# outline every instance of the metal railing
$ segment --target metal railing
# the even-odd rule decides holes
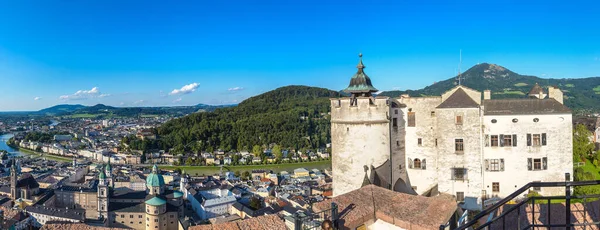
[[[304,230],[321,229],[324,222],[328,221],[331,229],[338,229],[337,224],[337,220],[339,216],[338,209],[338,205],[335,203],[331,203],[331,208],[329,209],[314,213],[309,213],[305,215],[301,215],[298,213],[293,214],[294,226],[294,230]]]
[[[600,225],[600,220],[587,221],[587,203],[589,199],[600,199],[600,194],[596,194],[579,196],[572,196],[571,191],[572,187],[596,185],[600,185],[600,180],[592,181],[580,181],[576,182],[570,181],[570,173],[565,173],[565,182],[531,182],[481,212],[475,216],[467,223],[459,225],[455,230],[488,229],[515,229],[515,227],[507,227],[506,223],[516,223],[516,229],[526,229],[542,227],[546,228],[557,227],[562,227],[569,229],[579,226],[595,226]],[[505,210],[499,211],[501,207],[504,209],[504,205],[513,200],[526,191],[534,187],[565,187],[565,196],[549,196],[529,197],[513,206],[509,207]],[[584,223],[572,223],[573,214],[571,212],[571,203],[572,199],[580,199],[583,201]],[[551,204],[553,200],[558,200],[565,201],[565,210],[564,223],[555,223],[561,221],[556,218],[552,219],[551,213]],[[536,203],[542,208],[543,202],[547,202],[545,223],[537,223],[536,218]],[[531,209],[532,219],[531,223],[522,223],[521,216],[527,217],[528,213],[525,207],[531,205]],[[439,229],[447,229],[450,225],[441,225]],[[542,215],[541,210],[538,211],[539,216],[541,220]],[[596,215],[600,215],[600,210],[598,210]],[[480,220],[486,220],[483,225]],[[549,220],[553,220],[553,225]],[[480,225],[475,227],[478,223]]]

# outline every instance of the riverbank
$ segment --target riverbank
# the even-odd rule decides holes
[[[64,162],[72,162],[72,158],[67,157],[57,156],[49,154],[44,154],[44,156],[46,159]],[[41,157],[41,153],[37,152],[27,149],[19,147],[18,146],[18,150],[23,153],[27,155],[32,155],[37,157]]]
[[[271,170],[276,173],[282,171],[286,171],[293,174],[293,170],[299,168],[305,168],[308,170],[317,169],[322,170],[331,168],[331,160],[327,160],[325,161],[308,162],[292,163],[278,164],[256,165],[247,165],[227,166],[223,166],[223,172],[229,171],[234,172],[239,171],[241,174],[245,171],[251,172],[253,170],[263,169],[264,170]],[[160,169],[169,170],[174,170],[178,168],[185,171],[189,174],[194,176],[209,175],[216,174],[220,172],[220,166],[159,166]]]

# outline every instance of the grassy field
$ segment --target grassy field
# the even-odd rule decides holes
[[[277,173],[281,171],[286,171],[292,173],[294,169],[301,168],[306,168],[307,170],[318,169],[320,170],[325,169],[331,169],[331,161],[329,160],[327,161],[308,162],[296,163],[279,164],[263,165],[249,165],[231,166],[223,167],[223,171],[230,171],[234,172],[238,171],[242,174],[245,170],[250,172],[253,170],[260,169],[271,170]],[[214,174],[219,173],[220,167],[216,166],[159,166],[159,168],[166,170],[173,170],[177,168],[184,170],[191,175],[210,175]]]
[[[595,87],[594,86],[593,91],[600,92],[600,85]]]
[[[576,86],[573,84],[565,84],[565,88],[566,87],[572,88]]]
[[[519,87],[527,86],[529,84],[525,83],[521,83],[523,82],[514,84],[514,86]]]
[[[56,156],[48,154],[44,154],[44,156],[46,159],[64,162],[72,162],[72,158],[66,157]],[[40,153],[30,150],[22,148],[19,148],[19,151],[23,153],[31,156],[40,157],[41,155]]]
[[[75,114],[73,115],[69,116],[72,118],[94,118],[98,115],[92,114]]]

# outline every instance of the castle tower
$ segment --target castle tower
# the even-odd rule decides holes
[[[10,185],[11,197],[13,200],[17,200],[19,197],[18,198],[17,185],[17,174],[16,163],[14,160],[10,170]]]
[[[362,54],[359,61],[356,74],[352,77],[349,85],[344,91],[351,94],[349,98],[331,98],[331,123],[333,182],[333,195],[337,196],[352,191],[370,183],[386,188],[390,188],[395,185],[398,175],[392,176],[392,170],[396,173],[401,173],[397,170],[405,168],[403,149],[404,141],[401,134],[404,130],[404,119],[400,110],[400,103],[388,97],[373,97],[372,93],[379,91],[372,84],[370,79],[364,71],[365,67],[362,61]]]
[[[98,212],[99,218],[104,218],[105,220],[105,225],[108,225],[109,221],[108,209],[110,193],[109,195],[109,187],[108,180],[104,171],[100,169],[98,188]]]

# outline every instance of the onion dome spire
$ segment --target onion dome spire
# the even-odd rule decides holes
[[[359,62],[357,66],[357,72],[351,79],[349,86],[342,91],[353,94],[355,96],[370,96],[374,92],[379,91],[372,85],[371,80],[364,71],[365,66],[362,60],[362,52],[359,55]]]

